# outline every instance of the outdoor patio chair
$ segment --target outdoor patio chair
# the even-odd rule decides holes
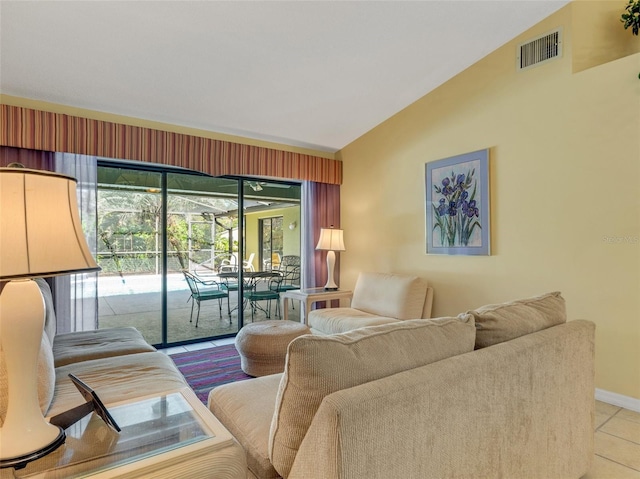
[[[281,260],[281,256],[279,253],[275,252],[271,254],[271,259],[267,259],[263,261],[263,270],[266,271],[271,271],[278,270],[280,267]]]
[[[257,273],[251,276],[250,280],[245,287],[243,295],[245,300],[248,301],[251,308],[251,320],[254,321],[256,310],[260,310],[264,312],[268,320],[271,316],[271,301],[276,300],[276,314],[281,320],[280,305],[280,296],[279,291],[272,289],[274,282],[280,276],[267,272]],[[262,279],[269,279],[268,287],[263,290],[258,289],[258,285]],[[267,301],[266,307],[262,307],[259,303],[261,301]]]
[[[218,273],[237,272],[238,268],[237,267],[237,257],[232,254],[230,255],[219,255],[216,259],[219,263],[218,269]]]
[[[253,262],[255,255],[255,253],[251,253],[248,259],[243,261],[243,270],[252,272],[255,271],[254,264],[253,266]]]
[[[301,262],[300,256],[296,255],[286,255],[281,258],[280,270],[286,270],[287,268],[292,269],[296,267],[300,268]]]
[[[270,282],[269,287],[272,291],[277,292],[278,296],[283,292],[291,290],[300,289],[300,266],[291,264],[287,265],[281,262],[281,267],[278,272],[278,276],[273,278]],[[295,302],[291,301],[291,306],[295,311]]]
[[[300,277],[301,273],[300,268],[300,256],[294,255],[287,255],[282,258],[279,270],[279,272],[282,277],[280,284],[278,286],[278,292],[287,291],[296,289],[300,289]]]
[[[220,284],[216,281],[212,280],[203,281],[194,275],[186,271],[183,271],[184,276],[191,292],[189,300],[193,301],[191,307],[190,323],[192,320],[194,304],[197,304],[197,314],[195,326],[197,328],[198,326],[200,310],[200,305],[201,301],[212,300],[217,299],[218,301],[220,318],[222,318],[222,299],[227,298],[229,320],[231,325],[231,315],[228,292],[224,290]]]

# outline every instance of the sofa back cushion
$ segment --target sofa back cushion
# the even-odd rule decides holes
[[[443,318],[432,320],[419,319],[363,328],[340,334],[325,336],[307,335],[294,339],[289,345],[284,374],[281,380],[276,400],[276,407],[271,426],[269,442],[269,457],[276,471],[286,478],[292,466],[299,447],[324,397],[336,391],[352,387],[473,350],[475,337],[473,316],[465,314],[455,318]]]
[[[566,310],[565,301],[560,292],[551,292],[544,295],[497,304],[486,305],[476,310],[467,312],[475,317],[476,328],[476,349],[482,348],[506,341],[566,322]]]
[[[425,300],[427,293],[427,284],[421,277],[383,273],[364,272],[359,274],[354,290],[351,307],[376,315],[400,319],[416,319],[422,317]]]
[[[53,298],[49,284],[42,278],[36,278],[34,280],[40,289],[44,301],[45,313],[45,318],[44,331],[48,338],[51,345],[53,344],[57,329]]]

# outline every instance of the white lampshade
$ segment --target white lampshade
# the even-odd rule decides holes
[[[344,243],[343,234],[343,230],[339,229],[329,228],[321,228],[320,236],[315,250],[342,251],[346,250]]]
[[[16,168],[0,168],[0,280],[49,276],[85,271],[96,271],[100,269],[97,265],[87,245],[80,222],[76,196],[76,179],[67,176],[45,171]]]

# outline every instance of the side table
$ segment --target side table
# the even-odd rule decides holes
[[[286,291],[281,293],[282,308],[284,321],[288,319],[288,300],[291,299],[300,301],[302,308],[300,315],[300,322],[308,325],[307,316],[312,304],[316,302],[346,299],[351,301],[353,293],[348,290],[326,290],[321,287],[319,288],[310,288]]]
[[[243,451],[239,448],[231,435],[200,401],[189,387],[164,394],[108,405],[109,411],[122,429],[120,433],[113,432],[96,414],[90,414],[67,429],[66,443],[52,453],[30,463],[24,469],[10,470],[15,478],[62,479],[81,477],[89,477],[97,479],[117,479],[150,477],[159,478],[183,477],[193,479],[202,479],[213,476],[228,479],[246,479],[246,462]]]

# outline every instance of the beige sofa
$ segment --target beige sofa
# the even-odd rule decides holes
[[[485,307],[451,319],[411,320],[364,328],[329,336],[305,335],[290,342],[284,373],[220,386],[209,393],[209,408],[241,443],[247,455],[248,478],[360,479],[417,478],[579,478],[588,472],[593,458],[594,394],[594,324],[583,320],[566,322],[564,301],[559,293]]]
[[[433,300],[433,290],[424,279],[414,276],[386,273],[364,272],[359,274],[354,289],[350,307],[319,309],[314,310],[308,313],[308,324],[313,334],[332,334],[346,332],[357,328],[391,323],[409,319],[424,318],[430,318]]]
[[[47,419],[82,404],[86,401],[67,376],[72,373],[95,390],[105,405],[179,390],[189,386],[170,358],[149,345],[135,328],[119,328],[63,334],[56,334],[56,319],[49,287],[45,280],[37,279],[45,302],[45,323],[38,367],[38,388],[41,408]],[[206,478],[236,478],[245,476],[246,465],[243,450],[233,440],[230,446],[193,458],[194,468],[174,459],[175,477]],[[7,405],[7,384],[2,378],[7,373],[0,353],[0,426],[3,422]],[[23,473],[38,469],[37,463],[49,460],[51,456],[64,453],[64,445],[49,456],[29,464]],[[13,469],[1,469],[1,478],[12,477]],[[169,475],[170,469],[163,472]]]

